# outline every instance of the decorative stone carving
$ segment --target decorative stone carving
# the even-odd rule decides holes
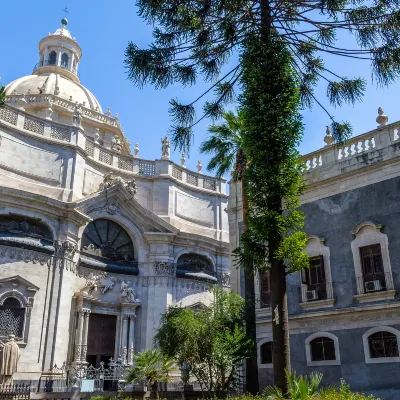
[[[76,102],[74,110],[73,121],[73,125],[77,127],[79,127],[81,126],[82,118],[82,109],[80,105]]]
[[[378,128],[380,128],[386,125],[388,121],[388,117],[389,116],[385,115],[384,111],[380,106],[378,109],[378,118],[377,116],[376,121],[379,125],[378,124]]]
[[[181,161],[181,166],[184,168],[186,168],[185,163],[186,162],[185,153],[182,153],[180,161]]]
[[[100,184],[99,189],[100,191],[111,188],[111,187],[115,185],[120,184],[134,197],[136,196],[137,192],[137,188],[135,179],[133,179],[129,181],[125,181],[120,177],[116,175],[112,172],[105,174],[103,178],[103,183]],[[112,212],[109,211],[110,214],[116,213],[114,212],[116,211]]]
[[[334,141],[334,139],[331,133],[331,130],[329,126],[326,126],[326,134],[324,138],[324,142],[326,143],[326,146],[332,145]]]
[[[103,178],[103,182],[100,184],[99,189],[101,191],[109,188],[116,184],[120,183],[124,183],[123,182],[122,178],[116,175],[112,172],[108,173],[106,173]]]
[[[73,243],[68,241],[62,242],[60,241],[56,241],[55,244],[56,256],[60,257],[64,257],[69,259],[73,259],[77,249],[77,243]]]
[[[96,128],[94,138],[94,140],[97,144],[99,141],[100,135],[99,130],[100,129]]]
[[[122,281],[120,285],[121,298],[121,302],[128,303],[139,303],[140,301],[140,299],[136,298],[133,289],[124,281]]]
[[[167,136],[165,136],[163,140],[163,138],[161,138],[162,148],[162,159],[170,159],[170,142]]]
[[[174,276],[175,274],[175,266],[173,263],[165,262],[154,262],[154,270],[156,275],[163,276]]]
[[[139,151],[140,151],[138,143],[136,143],[134,149],[134,157],[138,158],[139,156]]]
[[[203,167],[200,160],[199,160],[196,166],[196,167],[198,171],[198,173],[202,173],[202,169]]]
[[[95,291],[100,290],[101,294],[104,294],[115,287],[116,278],[107,276],[107,273],[95,273],[91,272],[85,277],[86,281],[84,287],[80,290],[87,293],[90,295]]]
[[[111,149],[116,152],[119,153],[120,153],[122,148],[121,141],[117,136],[114,136],[111,141]]]
[[[130,180],[132,181],[128,181],[124,183],[124,186],[127,191],[134,197],[136,196],[137,192],[137,187],[135,179]]]
[[[0,258],[7,258],[7,257],[11,259],[24,261],[25,263],[32,262],[33,264],[37,264],[50,266],[51,260],[51,256],[47,255],[43,253],[19,248],[4,246],[0,246]]]

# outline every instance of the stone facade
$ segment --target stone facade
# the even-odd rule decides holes
[[[299,373],[308,375],[313,371],[323,372],[323,384],[339,384],[342,377],[353,389],[377,394],[384,400],[398,399],[400,392],[399,378],[400,320],[400,305],[398,292],[400,288],[400,242],[399,238],[400,156],[398,131],[400,124],[397,122],[389,125],[384,124],[375,130],[352,139],[342,148],[330,145],[303,158],[307,168],[304,176],[307,184],[301,207],[306,217],[304,229],[308,237],[306,252],[312,260],[317,260],[323,271],[322,284],[311,284],[306,275],[299,273],[290,274],[287,278],[292,367]],[[264,294],[260,279],[256,279],[257,301],[257,332],[260,387],[272,383],[273,366],[268,353],[267,345],[272,339],[272,314],[268,302],[268,292]],[[242,218],[241,188],[231,183],[228,209],[231,247],[237,247]],[[375,249],[379,255],[372,263],[376,269],[371,273],[360,249]],[[232,288],[238,292],[243,288],[240,271],[232,270]],[[330,343],[323,350],[329,352],[330,356],[317,354],[316,343],[322,338]],[[387,336],[385,340],[376,337],[383,334]]]
[[[171,305],[191,306],[210,303],[210,285],[217,283],[229,287],[230,257],[226,208],[228,199],[225,181],[189,170],[171,161],[168,139],[160,144],[160,159],[152,161],[139,158],[139,147],[136,143],[133,155],[116,116],[103,112],[95,97],[80,84],[78,67],[82,51],[64,24],[60,29],[41,40],[39,45],[40,59],[32,74],[7,85],[6,107],[0,108],[0,339],[5,340],[8,334],[15,333],[22,352],[15,381],[35,381],[55,364],[97,364],[111,357],[129,363],[133,354],[153,346],[153,338],[162,313]]]

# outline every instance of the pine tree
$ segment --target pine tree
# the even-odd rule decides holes
[[[240,85],[244,94],[240,102],[245,112],[246,130],[250,132],[244,150],[248,158],[255,156],[258,151],[250,139],[268,141],[261,128],[270,127],[265,131],[281,139],[271,141],[268,147],[263,146],[262,152],[271,154],[276,163],[281,162],[276,171],[287,175],[280,185],[275,176],[265,174],[266,163],[258,157],[248,160],[252,168],[247,170],[249,191],[258,189],[265,196],[252,197],[249,192],[249,207],[254,210],[241,259],[247,268],[261,268],[266,259],[272,275],[272,302],[279,305],[275,320],[280,322],[280,329],[274,328],[274,342],[280,343],[273,357],[275,383],[285,391],[286,387],[284,369],[290,366],[288,339],[285,282],[286,274],[304,264],[301,249],[305,237],[295,230],[301,225],[301,216],[295,209],[301,189],[299,179],[301,168],[294,147],[301,136],[301,125],[281,126],[282,120],[274,107],[268,114],[268,122],[260,113],[268,110],[267,98],[263,85],[266,81],[279,94],[279,89],[269,74],[277,72],[286,95],[285,101],[278,102],[282,110],[291,109],[290,120],[295,123],[298,105],[310,106],[315,102],[327,112],[332,121],[332,135],[340,143],[352,133],[349,123],[339,123],[330,115],[321,98],[315,98],[314,89],[319,81],[326,82],[327,97],[331,105],[337,106],[358,101],[366,90],[366,83],[363,77],[341,76],[324,63],[325,55],[351,60],[358,59],[370,63],[377,83],[386,86],[398,77],[400,70],[400,13],[398,0],[372,0],[366,3],[358,0],[282,0],[278,1],[260,0],[137,0],[140,15],[153,26],[154,40],[147,49],[142,49],[130,42],[125,53],[125,62],[128,69],[128,76],[136,85],[153,84],[157,89],[179,82],[185,86],[194,85],[200,75],[209,83],[208,89],[189,104],[182,104],[177,98],[170,101],[170,110],[173,121],[171,135],[173,144],[187,153],[192,142],[192,127],[205,118],[217,119],[222,116],[225,105],[235,99],[235,88]],[[247,390],[257,392],[257,370],[247,369]],[[353,36],[357,40],[354,48],[336,41],[342,32]],[[258,103],[247,90],[251,86],[261,98]],[[203,102],[202,112],[196,117],[195,106]],[[231,57],[235,52],[240,54],[238,63],[232,63]],[[268,46],[278,52],[279,57],[270,57]],[[274,61],[283,67],[283,76],[273,66]],[[287,216],[282,209],[283,199],[290,210]],[[258,61],[264,68],[250,63],[251,59]],[[255,219],[257,209],[263,212],[259,219]],[[276,188],[276,193],[266,192],[267,188]],[[277,226],[265,224],[268,220]],[[249,116],[257,117],[254,123]],[[290,83],[294,91],[286,87]],[[273,171],[274,165],[266,165]],[[258,68],[259,76],[253,72]]]

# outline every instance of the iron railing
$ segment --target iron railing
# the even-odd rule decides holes
[[[30,394],[31,390],[30,389],[31,383],[27,384],[11,384],[13,385],[0,384],[0,400],[29,400],[30,398]]]
[[[34,72],[37,68],[45,66],[55,66],[60,67],[71,72],[77,76],[79,79],[80,77],[80,75],[77,69],[75,68],[70,68],[70,66],[61,63],[59,66],[56,62],[52,62],[48,60],[41,60],[43,61],[39,61],[34,67],[33,70]]]

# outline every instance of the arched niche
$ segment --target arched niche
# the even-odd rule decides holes
[[[81,243],[81,249],[80,264],[93,269],[101,270],[111,272],[116,272],[133,275],[138,275],[139,271],[138,264],[135,260],[135,249],[131,238],[127,231],[119,224],[109,219],[100,218],[93,221],[88,224],[83,232]]]
[[[206,257],[202,255],[195,253],[185,253],[180,256],[177,261],[177,265],[176,274],[177,278],[182,278],[191,279],[216,283],[217,281],[214,270],[212,262]]]
[[[53,254],[55,250],[54,246],[53,237],[50,228],[41,221],[41,219],[18,215],[10,214],[8,215],[0,215],[0,244],[15,247],[23,248],[46,253]]]

